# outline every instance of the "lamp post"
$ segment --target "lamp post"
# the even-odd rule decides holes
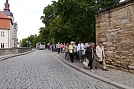
[[[29,40],[28,42],[29,48],[31,43]]]
[[[28,48],[28,45],[29,41],[27,40],[26,39],[27,46]]]

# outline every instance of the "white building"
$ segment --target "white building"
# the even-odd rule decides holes
[[[8,48],[17,47],[17,35],[18,27],[17,23],[14,23],[14,19],[12,11],[11,13],[9,7],[10,6],[8,2],[8,0],[5,1],[7,2],[3,5],[5,5],[4,11],[0,11],[0,48]]]

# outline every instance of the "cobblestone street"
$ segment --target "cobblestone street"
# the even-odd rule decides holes
[[[63,63],[49,51],[47,50],[38,50],[29,54],[16,57],[5,60],[0,62],[0,89],[118,89],[118,88],[98,80],[86,75],[79,72],[66,65]]]

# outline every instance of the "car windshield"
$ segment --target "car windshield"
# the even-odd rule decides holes
[[[44,45],[46,44],[42,42],[39,44]]]

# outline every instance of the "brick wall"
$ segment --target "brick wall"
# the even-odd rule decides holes
[[[104,45],[105,49],[106,56],[107,62],[107,63],[110,67],[122,69],[129,69],[129,67],[127,67],[131,65],[134,66],[134,0],[128,0],[128,1],[120,3],[120,4],[107,8],[98,12],[96,12],[96,42],[98,42],[102,41]]]

